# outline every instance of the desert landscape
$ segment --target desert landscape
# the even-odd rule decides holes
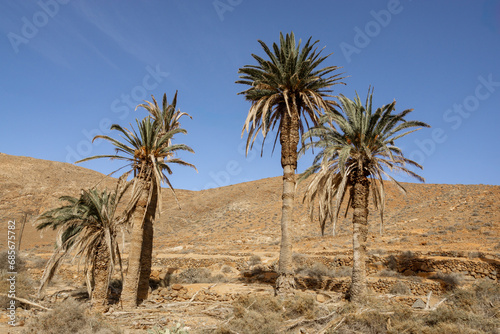
[[[118,277],[115,273],[110,300],[112,304],[102,320],[117,326],[124,333],[165,333],[160,329],[175,328],[179,323],[178,334],[186,325],[191,332],[245,333],[237,330],[251,325],[234,322],[236,312],[256,312],[251,306],[273,297],[280,240],[281,176],[201,191],[175,190],[182,208],[177,207],[170,190],[164,188],[161,217],[154,224],[153,266],[150,281],[150,297],[132,312],[124,312],[117,301]],[[489,282],[497,287],[500,274],[500,187],[484,185],[406,184],[407,196],[388,184],[384,235],[379,235],[379,217],[375,210],[370,210],[367,267],[369,289],[374,309],[390,308],[379,315],[387,332],[395,332],[394,308],[419,317],[452,307],[453,294]],[[7,222],[15,219],[19,239],[22,220],[26,217],[19,253],[24,267],[22,282],[29,281],[26,291],[18,290],[18,295],[38,305],[19,304],[17,311],[18,327],[9,327],[7,314],[2,314],[0,329],[6,333],[20,333],[35,318],[60,304],[74,298],[88,304],[82,273],[68,258],[43,296],[38,298],[35,291],[47,260],[53,254],[56,232],[46,230],[41,234],[32,224],[37,215],[59,204],[58,198],[63,195],[77,196],[81,188],[96,186],[113,188],[117,180],[94,171],[69,164],[0,154],[0,212],[2,235],[7,235]],[[294,305],[296,314],[280,318],[280,329],[293,333],[318,333],[329,325],[324,333],[352,333],[365,331],[350,328],[346,310],[345,295],[349,286],[352,257],[352,227],[350,215],[339,220],[336,237],[331,235],[331,226],[327,226],[325,236],[321,235],[317,221],[310,221],[306,205],[301,202],[305,184],[300,184],[297,190],[293,220],[293,255],[297,286],[302,300]],[[498,328],[499,294],[491,296],[489,319]],[[128,237],[125,233],[123,254],[127,253]],[[6,238],[1,238],[0,249],[7,249]],[[264,326],[256,332],[273,333]],[[273,318],[263,320],[274,327]],[[465,326],[464,333],[474,332]]]

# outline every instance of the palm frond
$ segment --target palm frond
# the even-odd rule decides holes
[[[353,100],[341,95],[338,98],[342,113],[335,110],[328,110],[320,117],[318,125],[310,129],[303,135],[302,140],[310,139],[310,143],[306,144],[301,150],[302,155],[309,148],[319,149],[319,153],[315,157],[313,163],[299,178],[300,183],[311,177],[312,179],[304,194],[303,201],[309,203],[311,213],[316,198],[318,201],[320,226],[323,233],[327,220],[333,218],[333,224],[335,228],[341,204],[344,200],[348,188],[353,186],[350,176],[356,170],[363,170],[370,185],[370,190],[375,207],[380,213],[381,226],[379,233],[383,232],[385,200],[386,196],[384,182],[384,178],[394,183],[400,190],[405,191],[404,187],[387,172],[404,172],[420,181],[424,181],[422,177],[406,167],[408,165],[421,168],[419,164],[405,157],[401,149],[394,145],[394,141],[409,134],[429,125],[419,121],[408,121],[404,119],[412,110],[408,109],[398,114],[395,113],[396,100],[373,111],[372,104],[373,90],[370,86],[364,106],[358,94]],[[347,209],[348,211],[351,199],[349,195]]]

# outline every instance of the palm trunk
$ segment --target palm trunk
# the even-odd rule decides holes
[[[362,170],[354,171],[351,192],[353,215],[353,263],[352,280],[350,290],[350,298],[351,302],[358,304],[362,302],[366,295],[366,244],[368,229],[368,208],[369,182]]]
[[[127,308],[133,308],[137,306],[138,298],[139,283],[141,274],[141,260],[144,236],[145,228],[145,216],[148,204],[149,190],[150,185],[146,185],[143,189],[134,211],[133,216],[133,220],[132,233],[128,258],[128,266],[127,273],[123,287],[121,298],[122,305]],[[141,180],[137,182],[146,182],[146,180]]]
[[[144,224],[143,241],[141,255],[141,267],[138,288],[138,293],[137,297],[139,302],[148,298],[149,288],[149,281],[151,273],[152,259],[153,239],[154,233],[153,224],[156,213],[158,197],[156,186],[152,185],[152,195],[151,200],[147,208]]]
[[[276,294],[280,295],[291,293],[295,288],[295,282],[293,270],[292,249],[292,238],[290,230],[292,225],[293,209],[295,190],[295,172],[297,165],[297,149],[299,138],[299,134],[298,113],[294,112],[290,118],[285,106],[280,106],[284,109],[280,132],[280,141],[282,148],[281,162],[283,169],[283,191],[282,200],[281,239],[279,265],[278,272],[279,276],[276,282]]]
[[[107,247],[105,241],[102,241],[95,251],[94,259],[95,261],[93,270],[94,284],[91,300],[91,306],[97,311],[105,311],[108,303],[107,297],[108,297],[108,282],[110,267],[110,254]]]

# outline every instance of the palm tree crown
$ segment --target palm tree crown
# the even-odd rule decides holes
[[[186,151],[195,153],[190,147],[184,144],[170,144],[175,134],[180,133],[186,134],[188,132],[181,128],[171,129],[160,135],[161,127],[157,121],[149,116],[140,121],[136,119],[138,132],[134,129],[130,130],[114,123],[110,129],[120,131],[123,141],[102,135],[94,138],[102,138],[111,142],[116,148],[116,154],[110,155],[100,155],[87,158],[77,161],[77,163],[99,158],[108,158],[122,160],[126,161],[128,166],[135,176],[139,176],[139,179],[149,181],[155,188],[159,195],[162,181],[166,183],[175,194],[174,190],[168,178],[165,173],[173,174],[169,164],[178,164],[191,167],[196,169],[195,166],[178,158],[173,158],[174,154],[179,151]],[[135,182],[133,198],[138,196],[142,190]],[[136,204],[132,201],[130,207]]]
[[[145,101],[146,103],[139,105],[135,108],[142,107],[148,111],[153,119],[158,123],[162,136],[172,130],[176,129],[180,127],[180,119],[183,115],[192,118],[188,113],[182,112],[178,109],[176,111],[177,99],[177,90],[171,104],[169,104],[167,99],[166,92],[163,96],[162,107],[161,109],[158,104],[153,95],[151,95],[153,102]]]
[[[248,100],[252,102],[242,133],[248,130],[247,151],[261,130],[265,140],[267,133],[277,124],[281,126],[286,112],[291,118],[297,117],[301,133],[309,127],[309,119],[315,125],[322,110],[327,109],[335,103],[326,99],[331,97],[332,85],[341,83],[340,74],[331,75],[333,71],[337,70],[338,66],[329,66],[321,69],[317,68],[328,56],[321,56],[321,50],[313,49],[317,42],[311,43],[311,37],[301,49],[301,40],[296,44],[293,32],[285,37],[280,32],[280,46],[273,42],[273,51],[263,42],[258,40],[270,60],[266,60],[252,53],[252,55],[259,65],[247,65],[239,69],[240,79],[236,83],[252,86],[241,93]]]
[[[384,177],[394,182],[401,191],[405,192],[404,187],[389,174],[387,170],[406,173],[420,181],[425,180],[409,169],[407,165],[422,168],[418,163],[404,157],[401,149],[394,145],[396,140],[417,130],[410,128],[430,126],[420,121],[408,121],[404,118],[413,110],[409,109],[394,115],[396,101],[382,107],[373,112],[372,107],[372,91],[368,94],[364,107],[358,95],[353,101],[342,95],[339,98],[344,115],[334,110],[329,110],[321,117],[319,126],[313,128],[305,134],[303,140],[314,137],[318,139],[306,144],[301,152],[310,147],[319,148],[320,152],[316,156],[311,167],[306,170],[300,177],[301,181],[314,174],[312,181],[307,187],[304,199],[310,203],[311,217],[313,213],[313,200],[319,198],[319,216],[321,228],[323,233],[327,220],[333,221],[335,229],[340,207],[345,197],[347,189],[353,186],[359,173],[368,179],[372,196],[376,209],[380,210],[381,220],[381,233],[383,226],[383,213],[385,202]],[[353,200],[348,196],[349,203]]]

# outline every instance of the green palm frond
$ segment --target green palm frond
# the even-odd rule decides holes
[[[160,108],[156,100],[153,95],[151,95],[153,102],[147,101],[143,104],[138,105],[136,108],[142,107],[148,111],[160,129],[160,135],[163,135],[175,129],[180,128],[180,118],[183,116],[187,116],[192,119],[192,118],[188,113],[182,112],[178,109],[176,109],[177,101],[177,95],[178,93],[177,90],[171,104],[169,104],[167,98],[166,94],[163,95],[162,107]]]
[[[149,187],[150,193],[154,186],[158,194],[160,194],[162,181],[172,190],[177,201],[175,191],[165,173],[172,174],[170,164],[176,164],[191,167],[196,170],[195,166],[184,161],[178,158],[174,158],[175,154],[180,151],[186,151],[194,153],[194,150],[188,146],[183,144],[172,144],[173,137],[178,133],[187,134],[186,130],[179,127],[178,119],[184,114],[178,111],[172,112],[175,108],[176,99],[177,95],[175,95],[173,104],[165,107],[166,101],[166,95],[164,98],[164,106],[163,110],[158,109],[155,99],[153,105],[151,102],[147,105],[141,105],[151,112],[152,116],[148,116],[141,120],[136,120],[137,125],[137,129],[130,130],[114,123],[110,128],[119,132],[121,140],[115,139],[108,136],[97,136],[93,139],[99,138],[104,139],[112,143],[115,147],[116,154],[112,155],[101,155],[89,157],[76,162],[78,163],[100,158],[108,158],[126,161],[128,169],[135,174],[134,182],[139,183],[145,181],[152,184],[153,187]],[[162,123],[158,122],[158,118],[154,119],[155,115],[158,117],[163,117],[164,114],[173,114],[169,121],[169,126],[165,126],[166,118],[162,118]],[[136,192],[132,197],[132,201],[128,207],[132,210],[138,197]],[[142,191],[143,187],[137,184],[133,186],[134,191]],[[159,203],[161,207],[161,200]]]
[[[303,145],[299,153],[303,154],[308,148],[316,148],[320,150],[310,167],[299,177],[299,182],[312,177],[304,195],[303,201],[309,203],[311,220],[314,212],[314,201],[318,201],[319,221],[323,233],[327,222],[332,220],[334,227],[334,234],[341,205],[346,197],[350,200],[350,195],[346,195],[348,188],[352,186],[352,177],[355,171],[362,170],[370,183],[370,190],[375,208],[380,211],[381,221],[381,234],[383,227],[383,216],[385,204],[385,196],[384,179],[391,181],[401,190],[405,191],[403,186],[393,178],[389,172],[403,172],[423,182],[423,178],[411,170],[408,166],[423,168],[418,163],[404,157],[402,150],[394,145],[394,141],[424,127],[430,127],[425,123],[418,121],[409,121],[404,118],[413,110],[407,109],[400,113],[395,113],[396,101],[378,108],[373,113],[372,104],[373,89],[369,90],[364,106],[358,95],[352,100],[342,95],[338,97],[342,113],[332,110],[326,110],[324,115],[319,119],[319,124],[304,134],[302,141],[310,139],[310,143]]]
[[[331,74],[340,68],[336,66],[319,67],[328,56],[321,56],[322,49],[318,51],[315,47],[319,41],[312,42],[310,37],[303,46],[301,40],[297,44],[293,32],[284,36],[281,32],[279,45],[274,42],[271,49],[262,40],[258,41],[268,58],[267,60],[256,55],[252,54],[258,65],[247,65],[239,69],[240,79],[235,82],[250,86],[248,89],[239,93],[252,103],[242,131],[242,137],[247,130],[248,135],[247,139],[246,152],[252,147],[259,132],[261,132],[265,141],[268,132],[280,123],[284,113],[291,114],[294,110],[299,113],[300,124],[299,125],[301,134],[312,125],[316,125],[323,110],[327,110],[336,106],[336,102],[329,100],[332,96],[332,85],[343,84],[341,74]]]

